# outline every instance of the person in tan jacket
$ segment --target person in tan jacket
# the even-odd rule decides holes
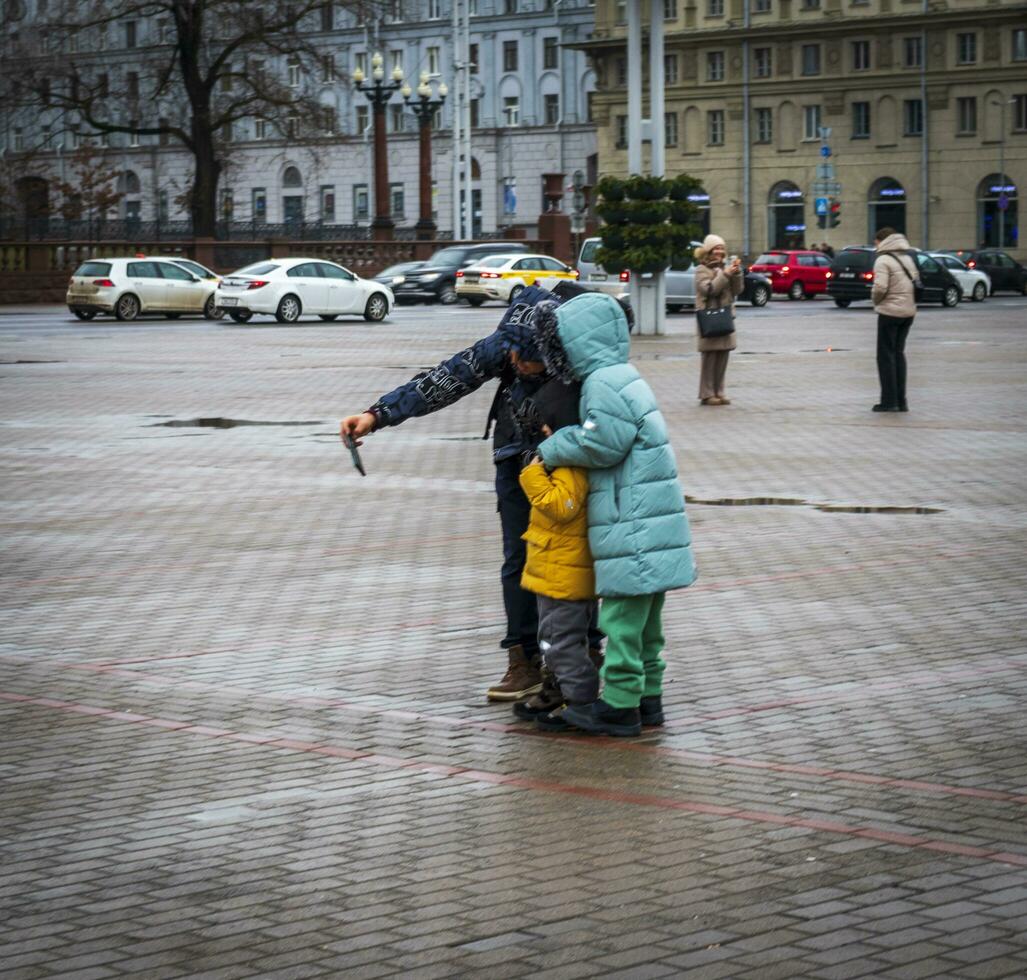
[[[873,270],[874,276],[871,298],[875,310],[878,314],[877,339],[877,363],[881,393],[879,402],[872,407],[875,412],[908,412],[906,395],[907,364],[904,351],[907,338],[917,310],[914,281],[918,279],[919,274],[914,260],[909,253],[910,245],[905,236],[890,228],[882,228],[875,235],[876,257]]]
[[[728,306],[734,311],[734,300],[743,290],[744,278],[740,260],[736,258],[730,265],[726,265],[726,242],[720,237],[712,234],[706,236],[702,244],[693,253],[698,263],[695,274],[696,310]],[[719,337],[702,337],[697,328],[697,348],[701,355],[699,399],[702,405],[730,405],[725,392],[725,376],[730,351],[736,348],[735,332]]]

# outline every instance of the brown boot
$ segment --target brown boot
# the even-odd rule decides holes
[[[538,716],[563,706],[564,698],[554,674],[543,664],[541,668],[541,676],[542,680],[541,689],[526,700],[515,704],[513,710],[516,717],[526,720],[534,720]]]
[[[542,686],[539,665],[531,662],[521,645],[515,645],[508,649],[509,661],[508,670],[501,681],[487,690],[486,695],[490,701],[516,701],[538,692]]]

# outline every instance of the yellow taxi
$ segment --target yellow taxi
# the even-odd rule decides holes
[[[550,290],[562,280],[577,280],[578,271],[550,256],[519,253],[490,255],[456,273],[456,290],[457,296],[478,307],[488,300],[496,300],[511,304],[526,287],[537,285]]]

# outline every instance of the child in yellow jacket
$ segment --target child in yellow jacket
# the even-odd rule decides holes
[[[539,618],[539,645],[547,670],[556,680],[545,684],[539,694],[514,706],[514,713],[521,718],[535,721],[541,729],[550,731],[568,728],[558,713],[563,704],[589,704],[597,698],[599,687],[598,665],[589,648],[589,625],[596,612],[595,575],[588,543],[587,501],[589,486],[587,471],[576,467],[559,467],[549,471],[537,457],[522,470],[519,481],[531,505],[529,527],[523,536],[528,548],[521,586],[537,595]],[[554,380],[541,387],[520,413],[520,424],[537,429],[533,434],[542,439],[563,426],[579,424],[578,404],[581,387]]]

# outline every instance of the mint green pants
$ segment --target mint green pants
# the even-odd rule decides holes
[[[602,599],[599,628],[607,634],[604,666],[602,672],[603,690],[601,696],[606,703],[617,708],[637,707],[642,697],[659,696],[662,692],[662,678],[666,665],[661,655],[664,644],[662,617],[665,593]]]

